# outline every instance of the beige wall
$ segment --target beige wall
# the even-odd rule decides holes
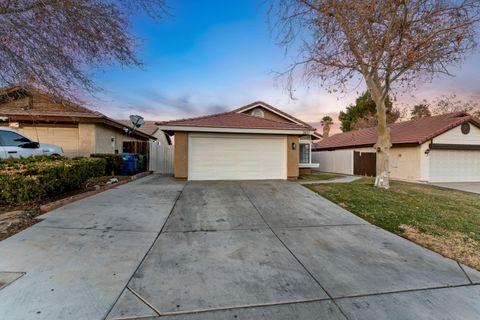
[[[34,140],[37,140],[37,134],[38,136],[38,141],[41,143],[53,144],[62,147],[64,151],[65,156],[70,157],[74,157],[79,156],[79,131],[78,126],[72,127],[62,127],[58,126],[50,127],[42,127],[24,126],[18,130],[23,133],[27,136]]]
[[[420,156],[420,147],[395,147],[390,149],[390,174],[391,178],[395,179],[421,181]],[[354,151],[365,152],[375,152],[375,148],[355,148]]]
[[[421,181],[428,181],[429,159],[425,152],[428,147],[428,142],[418,147],[395,147],[390,150],[390,170],[391,178],[400,180]],[[312,156],[320,165],[319,169],[323,171],[349,174],[353,174],[353,152],[375,152],[374,147],[368,148],[342,149],[332,151],[313,152]]]
[[[95,141],[96,137],[95,130],[95,124],[80,123],[79,126],[79,156],[88,156],[93,153],[95,153]]]
[[[188,132],[175,132],[174,160],[174,174],[175,178],[182,179],[186,179],[188,176]]]
[[[288,136],[287,139],[287,178],[290,179],[297,179],[299,174],[299,137],[297,136]],[[292,143],[295,143],[296,147],[294,151],[292,148]]]
[[[123,141],[136,141],[140,140],[127,134],[117,129],[112,128],[98,123],[95,127],[95,136],[96,140],[95,147],[95,153],[115,153],[117,150],[119,154],[123,152]]]

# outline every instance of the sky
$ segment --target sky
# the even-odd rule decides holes
[[[363,88],[355,88],[345,94],[330,94],[316,83],[307,84],[301,81],[296,81],[294,100],[284,88],[285,80],[277,76],[277,72],[285,71],[294,60],[295,50],[287,51],[276,44],[276,35],[269,24],[265,0],[252,0],[232,1],[210,0],[197,1],[189,0],[175,1],[169,0],[169,15],[157,22],[140,15],[132,18],[132,32],[139,40],[138,56],[144,63],[143,68],[110,67],[95,72],[94,78],[103,90],[94,97],[89,98],[89,106],[113,118],[126,119],[131,114],[138,114],[149,120],[165,120],[197,116],[229,110],[259,100],[269,103],[305,121],[316,123],[325,115],[331,115],[337,121],[338,112],[353,102]],[[455,94],[466,100],[475,99],[480,100],[480,53],[475,53],[466,60],[461,67],[450,70],[457,76],[439,78],[428,84],[421,85],[414,91],[399,96],[398,102],[410,104],[444,94]]]

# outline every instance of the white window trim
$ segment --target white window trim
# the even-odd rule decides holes
[[[299,152],[300,150],[300,145],[303,144],[309,144],[310,146],[309,151],[310,149],[309,158],[309,162],[307,163],[301,163],[299,157],[299,168],[312,168],[319,167],[319,164],[317,163],[312,163],[312,141],[310,140],[300,140],[299,143]]]

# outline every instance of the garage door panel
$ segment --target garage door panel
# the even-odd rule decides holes
[[[229,136],[218,136],[214,135],[198,136],[191,135],[189,138],[189,180],[238,180],[261,179],[286,179],[286,137],[245,136],[247,137]]]
[[[475,182],[480,181],[480,151],[454,150],[432,150],[429,155],[430,157],[430,175],[429,182]]]

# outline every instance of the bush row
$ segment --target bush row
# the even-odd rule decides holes
[[[77,158],[69,159],[61,157],[34,157],[36,158],[16,159],[8,159],[0,161],[0,203],[11,204],[23,204],[37,201],[43,198],[69,191],[82,188],[82,186],[89,178],[101,176],[105,174],[106,160],[101,158]]]
[[[123,158],[121,154],[102,154],[98,153],[100,154],[91,154],[91,157],[98,158],[102,158],[106,160],[106,166],[105,171],[107,175],[119,175],[122,173],[123,165]]]

